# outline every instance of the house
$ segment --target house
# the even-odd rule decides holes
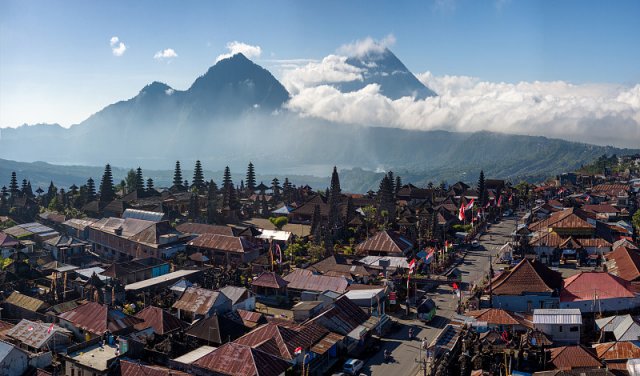
[[[525,258],[510,270],[503,273],[494,278],[492,282],[492,301],[493,307],[499,308],[516,312],[531,312],[537,308],[557,308],[559,305],[559,293],[563,283],[561,275],[557,272],[553,271],[543,264],[537,261],[532,261]]]
[[[7,375],[22,375],[29,368],[29,356],[27,352],[7,342],[0,340],[0,373]]]
[[[250,290],[246,288],[229,285],[220,289],[221,292],[231,300],[233,310],[242,309],[247,311],[251,311],[255,310],[256,302],[256,297],[254,293]]]
[[[249,346],[232,342],[226,344],[193,362],[189,371],[196,375],[213,375],[246,376],[284,376],[285,372],[291,367],[290,363],[276,356],[270,354],[259,348],[253,348]]]
[[[216,350],[216,347],[210,346],[200,346],[194,350],[180,356],[171,360],[167,363],[174,369],[185,370],[189,370],[190,366],[192,363]]]
[[[490,330],[496,330],[500,332],[505,331],[512,333],[518,331],[526,331],[530,324],[526,323],[523,317],[511,312],[502,309],[494,308],[486,308],[488,309],[475,310],[466,312],[465,315],[474,319],[478,323],[474,326],[484,326]]]
[[[44,319],[44,314],[49,305],[42,300],[28,296],[14,290],[5,300],[2,304],[3,308],[3,317],[14,318],[16,319],[23,318],[34,320]]]
[[[90,302],[63,313],[58,316],[60,320],[59,325],[73,332],[76,338],[87,340],[92,338],[99,337],[108,332],[114,334],[126,334],[135,330],[135,326],[143,321],[143,319],[127,315],[120,311],[109,307],[109,306],[94,302]]]
[[[383,230],[370,237],[356,246],[356,253],[361,254],[383,256],[406,256],[413,248],[413,244],[407,239],[398,234],[388,230]]]
[[[129,284],[156,277],[167,274],[170,270],[170,266],[168,262],[152,257],[145,258],[122,262],[113,263],[102,272],[101,275],[118,280],[124,284]]]
[[[54,351],[59,352],[66,349],[67,345],[71,342],[72,332],[52,323],[35,322],[29,320],[23,319],[4,334],[22,348],[32,352]]]
[[[599,359],[604,363],[608,370],[625,373],[623,372],[627,370],[627,360],[640,358],[640,343],[637,341],[622,341],[594,344],[593,347]]]
[[[72,218],[62,223],[62,227],[66,235],[82,240],[87,240],[88,236],[88,229],[90,225],[97,221],[96,219],[92,219],[88,218],[82,219]]]
[[[612,221],[618,217],[620,213],[620,209],[608,204],[599,204],[595,205],[583,205],[582,208],[585,212],[592,213],[595,215],[596,219],[601,220],[607,222]]]
[[[252,291],[256,294],[258,300],[279,301],[283,301],[288,300],[288,295],[287,286],[289,282],[285,280],[277,274],[273,272],[263,272],[251,282]]]
[[[359,262],[354,262],[353,260],[340,255],[332,255],[305,268],[319,274],[334,276],[342,276],[352,281],[360,281],[364,283],[367,283],[370,277],[377,275],[377,273],[373,268],[363,265]]]
[[[618,277],[606,272],[581,272],[564,280],[564,287],[560,294],[560,308],[578,308],[582,313],[591,312],[613,312],[633,309],[640,306],[640,298],[631,289],[630,283]]]
[[[168,221],[157,222],[132,218],[119,218],[111,217],[102,219],[89,225],[87,238],[94,250],[104,258],[116,260],[129,260],[136,258],[154,257],[159,258],[168,258],[181,251],[186,249],[183,239],[180,233],[172,228]]]
[[[64,262],[72,257],[84,254],[84,250],[88,245],[88,243],[77,239],[67,235],[60,235],[46,240],[43,244],[43,248],[51,252],[54,259]]]
[[[267,320],[263,314],[259,312],[249,311],[238,309],[235,313],[239,318],[242,322],[245,328],[252,329],[260,325],[267,323]]]
[[[223,314],[232,310],[232,303],[230,299],[221,292],[192,286],[186,289],[178,301],[175,302],[172,307],[177,310],[179,318],[188,322],[194,322],[199,319],[208,317],[215,313]]]
[[[243,237],[239,237],[215,234],[202,234],[187,243],[190,252],[199,252],[207,256],[216,265],[221,265],[225,266],[238,265],[251,262],[258,257],[260,251],[258,246],[249,240]]]
[[[626,341],[635,341],[640,340],[640,320],[636,317],[627,314],[625,315],[617,315],[596,319],[596,328],[601,331],[601,339],[607,340]]]
[[[172,315],[168,312],[158,307],[152,306],[147,306],[134,316],[144,321],[134,326],[138,330],[142,330],[149,327],[152,327],[154,332],[159,335],[166,335],[171,333],[178,332],[188,327],[188,324]]]
[[[571,346],[564,346],[552,348],[550,350],[550,356],[549,365],[558,370],[566,370],[590,368],[601,368],[602,364],[593,350],[580,345],[573,345]]]
[[[535,329],[540,331],[551,338],[555,343],[564,344],[579,344],[581,336],[582,317],[579,309],[535,309],[533,312],[533,325]]]
[[[64,376],[71,376],[84,375],[101,376],[110,374],[111,366],[121,354],[120,347],[109,343],[102,345],[100,337],[93,340],[85,342],[69,347],[67,353],[61,355],[64,360]]]
[[[619,246],[610,253],[606,255],[605,270],[610,273],[630,282],[636,282],[640,281],[640,252],[639,250],[624,246]]]
[[[334,291],[340,293],[346,292],[349,284],[347,280],[343,277],[335,277],[313,274],[310,270],[302,269],[296,269],[296,270],[282,278],[288,282],[287,288],[290,293],[300,294],[304,291],[321,292],[328,290]]]
[[[301,301],[294,305],[291,309],[293,313],[293,318],[295,322],[302,322],[314,317],[321,311],[323,307],[323,303],[319,301]]]
[[[9,235],[5,233],[0,231],[0,255],[4,258],[8,258],[19,249],[19,244],[18,240]]]
[[[233,341],[240,337],[246,333],[245,327],[241,324],[228,318],[224,315],[213,314],[194,323],[185,332],[186,336],[192,340],[198,341],[203,344],[219,346],[225,343]]]

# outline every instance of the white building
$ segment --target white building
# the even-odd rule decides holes
[[[582,320],[580,309],[535,309],[533,315],[533,320],[534,328],[542,332],[551,337],[554,342],[566,344],[579,344],[580,340]]]

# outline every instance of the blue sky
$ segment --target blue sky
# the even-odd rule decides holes
[[[300,59],[320,59],[336,51],[342,45],[365,37],[382,38],[392,34],[397,42],[390,48],[415,74],[429,71],[434,75],[466,75],[493,82],[565,81],[578,84],[597,83],[636,85],[640,80],[640,1],[439,1],[133,1],[24,1],[2,0],[0,4],[0,126],[16,126],[23,123],[58,122],[66,126],[80,121],[108,104],[134,96],[144,85],[155,80],[165,82],[177,89],[185,89],[223,53],[228,42],[238,41],[261,47],[262,54],[253,60],[279,74],[279,60]],[[114,55],[110,41],[116,35],[127,48],[120,56]],[[170,59],[154,59],[155,53],[171,48],[178,56]]]

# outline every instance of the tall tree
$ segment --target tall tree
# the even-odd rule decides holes
[[[193,186],[199,191],[203,189],[205,185],[203,171],[202,166],[200,160],[197,160],[195,164],[194,173],[192,183]]]
[[[251,192],[255,191],[256,186],[256,182],[254,166],[250,161],[247,168],[246,179],[246,188]]]
[[[93,179],[89,178],[87,181],[86,187],[87,191],[87,201],[90,202],[95,200],[96,198],[96,194],[95,183]]]
[[[174,173],[173,182],[173,186],[179,189],[183,188],[182,187],[183,181],[180,163],[179,161],[176,161]]]
[[[334,166],[331,178],[331,183],[328,194],[328,203],[329,207],[328,222],[329,230],[333,231],[339,226],[340,218],[340,210],[339,206],[341,201],[341,190],[339,178],[336,166]]]
[[[478,183],[477,185],[478,197],[480,208],[484,208],[486,201],[487,194],[486,193],[485,178],[483,170],[481,170],[480,173]]]
[[[128,193],[132,192],[136,189],[138,184],[137,179],[137,174],[135,170],[131,169],[130,169],[127,174],[126,179],[125,177],[126,187],[126,192],[122,192],[124,193]]]
[[[107,203],[112,201],[116,198],[115,189],[113,183],[113,178],[110,164],[107,164],[105,167],[100,186],[100,199],[103,203]]]
[[[138,167],[136,170],[136,182],[135,189],[139,192],[145,191],[144,190],[144,180],[143,173],[141,167]]]
[[[11,173],[11,178],[9,186],[9,191],[12,197],[13,196],[17,196],[19,193],[19,188],[16,173],[15,171]]]

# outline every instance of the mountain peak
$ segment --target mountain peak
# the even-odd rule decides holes
[[[152,83],[147,85],[142,89],[140,91],[139,95],[156,95],[160,94],[171,95],[173,90],[170,86],[164,83],[157,81],[153,81]]]
[[[349,57],[346,62],[351,65],[361,69],[363,72],[363,81],[354,81],[342,84],[340,88],[343,92],[347,92],[359,90],[370,84],[378,84],[382,94],[394,100],[402,97],[409,96],[419,99],[436,96],[437,94],[418,80],[415,76],[390,49],[385,48],[381,50],[372,50],[356,56]]]

